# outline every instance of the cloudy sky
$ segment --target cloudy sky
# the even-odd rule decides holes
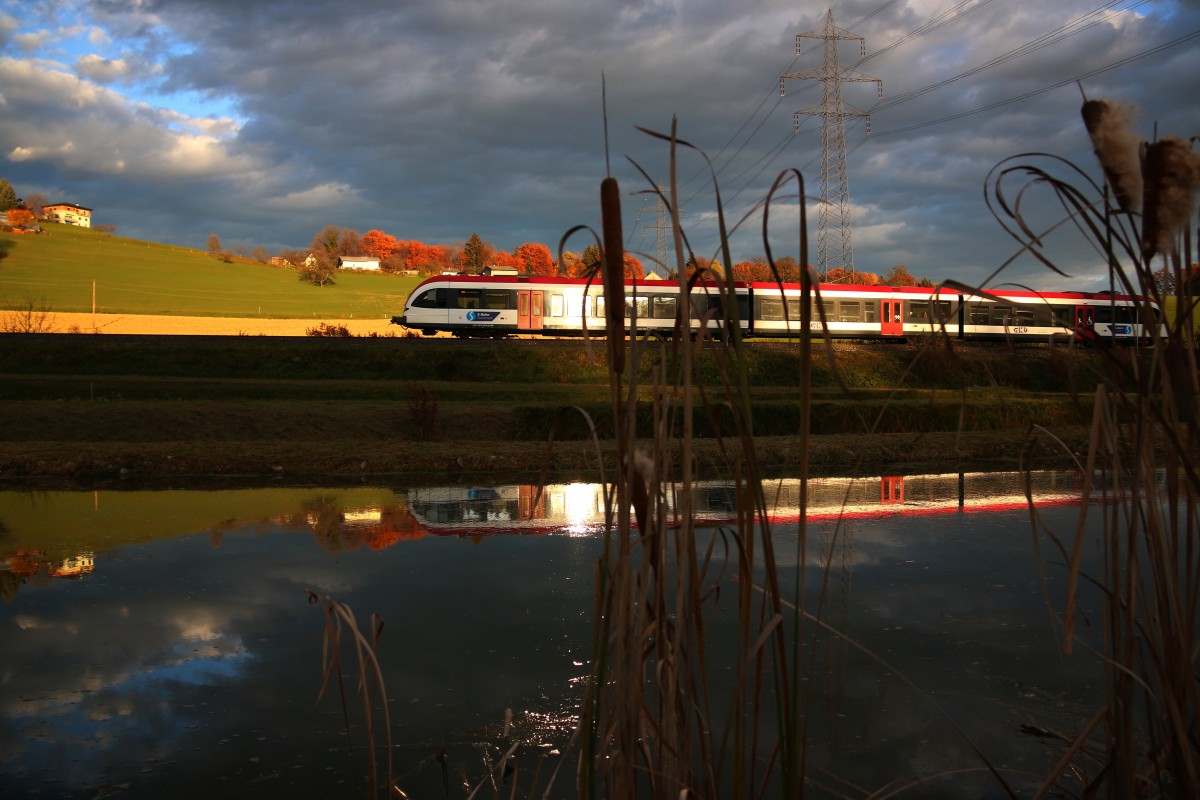
[[[779,76],[819,69],[825,57],[821,40],[795,37],[824,27],[829,3],[792,0],[1,0],[0,13],[0,172],[18,192],[93,207],[95,223],[116,225],[118,235],[199,247],[215,232],[226,246],[302,247],[329,223],[431,243],[460,244],[474,232],[501,249],[536,240],[555,249],[562,234],[577,224],[598,226],[598,185],[609,169],[625,193],[624,220],[629,249],[656,253],[656,216],[636,163],[657,182],[669,179],[668,146],[636,128],[677,132],[711,158],[728,219],[747,221],[732,237],[734,260],[763,255],[761,202],[779,174],[798,168],[813,199],[821,196],[821,117],[792,114],[821,105],[821,84],[792,78],[781,98]],[[984,205],[988,171],[1010,156],[1032,151],[1063,156],[1095,173],[1079,111],[1082,87],[1089,97],[1134,103],[1141,135],[1199,135],[1200,1],[852,0],[832,8],[836,26],[863,39],[838,45],[839,66],[882,79],[883,100],[872,82],[843,84],[844,102],[871,115],[847,119],[845,136],[856,268],[880,273],[901,262],[918,276],[980,281],[1019,250]],[[716,256],[715,193],[703,160],[689,150],[678,157],[679,202],[688,236],[698,255]],[[1053,255],[1083,288],[1099,288],[1105,270],[1097,253],[1068,227],[1047,242]],[[770,207],[770,242],[775,255],[799,255],[793,182]],[[1026,256],[1015,259],[1003,278],[1047,289],[1064,283]],[[1062,214],[1028,198],[1032,221],[1049,229]],[[815,206],[810,204],[811,261],[817,263]],[[589,240],[576,236],[567,249],[582,250]]]

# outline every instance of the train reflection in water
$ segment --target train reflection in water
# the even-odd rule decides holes
[[[815,521],[882,516],[997,511],[1025,507],[1030,498],[1036,506],[1079,504],[1081,500],[1081,474],[1075,471],[1041,471],[1033,472],[964,472],[909,476],[881,476],[857,478],[815,478],[809,480],[807,520]],[[455,535],[563,533],[588,536],[604,530],[606,503],[602,484],[572,483],[532,486],[411,488],[407,491],[408,510],[417,526],[432,534]],[[727,482],[700,482],[691,487],[691,506],[695,520],[701,527],[733,524],[736,513],[735,487]],[[800,480],[792,477],[763,481],[769,520],[774,524],[797,523],[801,517]],[[668,494],[667,503],[672,512],[681,506],[678,487]]]

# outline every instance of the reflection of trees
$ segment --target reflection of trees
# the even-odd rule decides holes
[[[22,583],[22,579],[8,570],[0,572],[0,597],[5,602],[9,602],[15,598]]]
[[[308,529],[317,543],[328,552],[339,552],[357,549],[362,543],[357,530],[344,525],[344,516],[337,498],[321,495],[303,503],[301,511],[289,520],[295,527]]]

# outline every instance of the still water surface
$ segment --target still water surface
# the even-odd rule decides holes
[[[501,724],[511,708],[525,752],[553,758],[569,737],[590,655],[593,568],[603,543],[603,499],[598,485],[577,483],[547,487],[287,488],[209,491],[0,492],[0,797],[363,797],[365,757],[347,742],[337,696],[316,700],[321,680],[322,615],[306,596],[306,588],[348,604],[362,620],[377,612],[386,622],[381,647],[400,785],[414,798],[466,796],[501,751]],[[815,480],[810,508],[810,582],[816,586],[821,548],[833,546],[828,618],[870,652],[826,642],[819,654],[810,727],[813,763],[868,789],[917,776],[930,782],[901,796],[956,796],[991,790],[978,757],[944,717],[949,715],[1018,787],[1031,787],[1056,759],[1058,745],[1034,734],[1054,729],[1069,731],[1096,703],[1098,675],[1092,657],[1059,655],[1045,601],[1060,592],[1062,568],[1049,565],[1043,586],[1020,476],[1011,473]],[[1062,532],[1072,531],[1081,509],[1075,473],[1035,473],[1032,494],[1044,522]],[[767,485],[777,550],[790,577],[796,572],[798,482],[774,481]],[[728,487],[705,483],[693,494],[698,517],[714,531],[731,516]],[[574,796],[569,765],[555,783],[555,796]]]

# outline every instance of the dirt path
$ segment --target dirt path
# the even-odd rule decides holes
[[[400,336],[404,329],[381,319],[269,319],[151,315],[127,315],[76,313],[53,313],[47,321],[51,332],[64,333],[68,332],[130,334],[233,335],[304,336],[309,329],[316,328],[321,324],[344,326],[355,336]]]

